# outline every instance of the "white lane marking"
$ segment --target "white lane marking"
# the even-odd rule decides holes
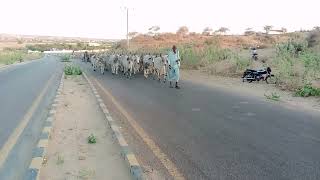
[[[14,130],[5,143],[0,151],[0,168],[2,167],[10,152],[14,146],[25,128],[39,105],[43,97],[47,91],[51,82],[55,76],[56,75],[52,75],[45,85],[45,86],[32,104],[28,111],[27,112],[22,119],[20,123]]]
[[[196,112],[200,111],[200,108],[192,108],[193,113],[194,112]]]
[[[238,103],[240,104],[248,104],[250,102],[243,101],[241,102]]]

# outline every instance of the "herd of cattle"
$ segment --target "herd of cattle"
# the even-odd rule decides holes
[[[115,75],[122,74],[127,77],[130,78],[140,72],[144,72],[143,73],[146,79],[148,76],[152,76],[160,81],[165,82],[167,78],[167,74],[169,66],[168,65],[168,56],[160,54],[159,55],[143,54],[130,53],[130,52],[123,53],[109,52],[102,52],[104,53],[83,54],[82,61],[87,62],[91,62],[94,71],[98,70],[102,75],[106,71],[111,71]]]

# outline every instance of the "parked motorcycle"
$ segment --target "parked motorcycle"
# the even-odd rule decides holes
[[[244,83],[246,81],[250,83],[254,81],[264,81],[268,84],[276,84],[276,77],[272,74],[271,73],[271,69],[270,67],[266,67],[268,68],[258,69],[259,70],[248,69],[245,71],[242,77]]]

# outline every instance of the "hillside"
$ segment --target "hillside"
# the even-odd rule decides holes
[[[5,34],[0,34],[0,50],[2,50],[8,48],[16,49],[19,48],[24,48],[29,45],[50,44],[54,44],[63,43],[67,44],[84,43],[89,43],[87,42],[94,43],[113,43],[118,41],[120,40],[112,39],[102,39],[94,38],[74,37],[69,37],[49,36],[29,35],[25,35]]]
[[[223,48],[248,48],[254,46],[258,46],[263,48],[265,47],[269,47],[276,43],[283,42],[287,41],[293,34],[279,35],[268,35],[270,36],[260,35],[249,36],[239,35],[231,35],[209,36],[199,34],[179,35],[171,33],[165,33],[163,34],[159,34],[155,36],[141,35],[135,37],[130,40],[130,49],[143,49],[166,48],[170,47],[174,44],[180,46],[178,45],[183,45],[188,44],[193,45],[197,47],[201,47],[204,45],[213,44],[217,44]],[[121,41],[121,47],[124,48],[126,47],[126,41]]]

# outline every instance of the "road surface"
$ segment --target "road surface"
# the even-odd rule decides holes
[[[0,153],[0,179],[10,180],[13,179],[23,179],[25,173],[30,163],[32,156],[32,151],[36,144],[48,113],[49,109],[62,74],[62,63],[58,61],[56,57],[45,57],[43,59],[24,64],[11,66],[6,68],[0,69]]]
[[[320,179],[320,116],[317,114],[288,109],[276,103],[270,102],[245,95],[235,94],[225,90],[206,86],[188,81],[181,81],[182,89],[178,90],[168,88],[168,84],[161,84],[152,80],[145,80],[141,75],[129,80],[123,77],[113,76],[108,72],[104,75],[94,72],[89,64],[80,63],[82,67],[88,71],[89,78],[97,82],[114,97],[121,106],[153,140],[187,179],[234,179],[253,180],[288,179],[293,180],[310,179]],[[136,153],[144,157],[136,148]],[[106,95],[102,93],[102,97],[107,100]],[[133,129],[129,127],[129,131]]]

